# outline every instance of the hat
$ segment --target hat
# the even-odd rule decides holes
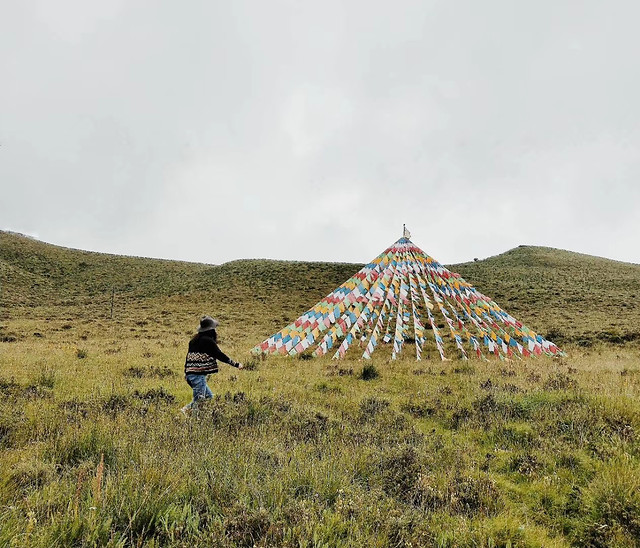
[[[216,328],[220,324],[217,320],[209,316],[203,316],[200,321],[200,325],[197,330],[199,334],[200,333],[212,330]]]

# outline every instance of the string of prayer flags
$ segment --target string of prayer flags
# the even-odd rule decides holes
[[[403,226],[403,236],[367,265],[295,321],[254,348],[256,354],[279,354],[295,356],[313,348],[312,356],[321,356],[335,348],[334,359],[343,358],[356,340],[360,349],[365,348],[361,358],[369,359],[379,343],[392,345],[391,359],[397,359],[405,347],[405,341],[415,342],[416,359],[421,360],[427,340],[432,340],[441,360],[447,360],[444,336],[448,336],[453,350],[464,360],[473,357],[486,360],[485,352],[502,360],[543,355],[564,355],[557,346],[518,321],[456,273],[450,271],[411,242],[409,231]]]

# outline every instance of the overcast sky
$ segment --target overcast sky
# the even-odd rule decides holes
[[[3,3],[0,13],[0,229],[18,231],[55,244],[103,252],[219,263],[238,258],[265,258],[367,262],[400,236],[405,222],[415,243],[440,261],[450,263],[497,254],[521,244],[550,246],[640,263],[640,3],[636,0],[513,0],[279,1],[23,0]]]

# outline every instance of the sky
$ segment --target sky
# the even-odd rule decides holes
[[[312,2],[301,0],[192,0],[188,3],[162,0],[23,0],[2,5],[0,24],[0,229],[20,232],[53,244],[102,252],[213,263],[246,258],[355,262],[368,262],[401,236],[405,223],[415,244],[444,264],[496,255],[519,245],[541,245],[640,263],[640,8],[637,0],[539,0],[535,2],[458,0],[352,0]]]

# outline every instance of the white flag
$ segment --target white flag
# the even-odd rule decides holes
[[[403,238],[409,239],[411,238],[411,234],[409,230],[407,229],[405,225],[403,225]]]

